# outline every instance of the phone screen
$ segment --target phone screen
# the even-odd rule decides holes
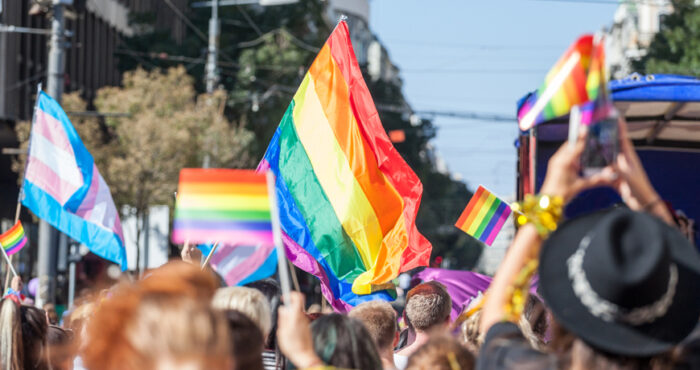
[[[581,157],[581,161],[584,175],[589,176],[598,172],[615,161],[618,151],[618,122],[617,117],[608,117],[589,126],[588,132],[586,140],[586,145]]]

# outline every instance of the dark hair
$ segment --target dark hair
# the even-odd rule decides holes
[[[382,364],[375,345],[370,335],[361,322],[343,315],[333,313],[321,317],[314,321],[311,326],[315,352],[326,364],[340,368],[370,370],[375,369],[382,370]]]
[[[244,314],[235,310],[226,310],[225,314],[230,331],[232,350],[236,365],[235,369],[240,369],[263,370],[263,365],[262,355],[263,347],[263,336],[259,327],[250,319]]]
[[[276,333],[277,325],[277,315],[278,309],[281,304],[281,289],[279,284],[276,280],[269,278],[249,283],[244,286],[255,289],[259,291],[267,298],[271,311],[271,318],[272,326],[267,338],[265,338],[265,348],[271,349],[275,348]]]
[[[599,350],[589,345],[568,331],[552,317],[550,317],[550,324],[552,339],[547,345],[548,350],[556,354],[559,360],[560,368],[565,369],[571,369],[575,362],[582,368],[608,370],[669,370],[673,368],[677,355],[673,350],[665,353],[649,357],[635,357],[612,354]]]
[[[29,306],[21,306],[20,311],[22,326],[22,337],[24,357],[24,369],[49,369],[46,347],[47,347],[47,337],[48,325],[46,319],[46,315],[43,310]]]
[[[61,370],[65,369],[64,364],[71,364],[76,352],[73,333],[71,330],[66,330],[57,326],[49,325],[47,333],[47,341],[49,349],[49,362],[52,370]]]

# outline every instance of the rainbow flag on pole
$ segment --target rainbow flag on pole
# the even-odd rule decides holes
[[[482,186],[479,186],[465,209],[454,226],[468,234],[490,246],[493,242],[511,213],[511,209],[508,203],[500,199]]]
[[[191,243],[206,243],[217,242],[228,245],[236,244],[274,246],[268,189],[266,175],[257,173],[253,170],[213,169],[181,169],[172,236],[173,243],[181,244],[187,241]]]
[[[14,226],[4,233],[0,235],[0,245],[5,251],[7,255],[11,255],[17,252],[26,245],[27,239],[22,225],[19,220]]]
[[[588,34],[579,38],[561,57],[548,73],[542,86],[523,103],[518,112],[519,129],[525,131],[542,122],[558,117],[566,115],[573,106],[589,101],[589,94],[590,88],[587,89],[587,73],[589,69],[593,47],[593,35]]]
[[[388,283],[404,271],[427,265],[432,246],[416,229],[415,220],[422,193],[422,185],[417,177],[394,148],[382,125],[352,48],[346,23],[341,20],[314,61],[285,113],[258,169],[262,171],[270,169],[275,175],[283,238],[288,258],[298,267],[318,277],[321,282],[322,292],[336,310],[343,311],[360,302],[375,299],[393,299],[385,290]]]

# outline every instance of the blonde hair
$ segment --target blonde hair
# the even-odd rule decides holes
[[[255,322],[262,332],[265,339],[270,332],[272,326],[271,317],[271,310],[268,302],[264,295],[256,289],[244,287],[226,287],[217,289],[212,300],[212,307],[218,310],[236,310],[244,314],[254,322]]]
[[[376,343],[379,350],[391,349],[394,343],[394,339],[397,331],[397,316],[396,312],[388,302],[382,301],[368,301],[360,304],[351,310],[347,316],[354,318],[362,322]]]
[[[468,316],[468,318],[460,325],[460,342],[474,354],[478,354],[480,348],[485,338],[485,333],[480,332],[480,323],[481,309],[478,310]],[[529,322],[522,314],[517,324],[517,325],[525,338],[526,338],[533,349],[542,350],[542,344],[538,337],[535,335]]]
[[[17,304],[10,299],[3,299],[0,302],[0,365],[2,365],[2,370],[19,370],[23,369],[22,332],[21,327],[20,310]]]

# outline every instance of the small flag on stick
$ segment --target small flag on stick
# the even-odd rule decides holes
[[[27,239],[23,228],[21,222],[18,221],[15,225],[6,232],[0,235],[0,244],[5,251],[8,256],[13,254],[17,252],[26,245]]]
[[[175,217],[172,237],[173,243],[182,244],[187,240],[192,243],[204,243],[219,242],[225,245],[274,245],[271,217],[271,206],[268,190],[266,175],[256,173],[252,170],[212,169],[183,169],[180,173],[180,179],[176,203]]]
[[[508,218],[511,213],[511,209],[508,203],[500,199],[480,185],[455,225],[457,227],[468,234],[490,246]]]

